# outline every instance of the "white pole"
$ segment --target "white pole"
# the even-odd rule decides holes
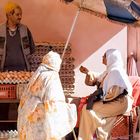
[[[62,57],[61,58],[63,62],[63,58],[66,50],[71,37],[73,31],[75,26],[75,24],[79,15],[81,9],[80,7],[76,13],[76,16],[75,17],[71,28],[66,42],[63,52]]]

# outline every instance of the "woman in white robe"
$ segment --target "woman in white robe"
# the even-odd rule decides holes
[[[86,74],[86,78],[85,83],[90,86],[94,86],[97,82],[97,81],[101,83],[100,86],[103,90],[103,95],[102,100],[93,103],[93,106],[91,110],[87,110],[85,105],[82,110],[79,129],[79,133],[78,140],[93,140],[93,136],[95,132],[96,133],[99,140],[111,140],[111,131],[113,127],[113,125],[116,119],[117,115],[123,114],[127,112],[128,113],[132,108],[133,101],[132,94],[132,87],[127,74],[123,67],[123,64],[120,52],[118,50],[114,49],[110,49],[105,52],[105,53],[103,57],[103,62],[106,66],[106,71],[101,74],[98,74],[94,72],[91,72],[86,68],[82,66],[80,69],[81,71],[82,72]],[[128,94],[121,94],[124,93],[124,89]]]
[[[76,124],[77,118],[77,114],[75,105],[66,103],[64,94],[60,80],[59,75],[59,71],[61,63],[61,60],[60,55],[55,52],[51,51],[49,53],[44,56],[41,64],[33,75],[30,81],[21,98],[18,110],[18,126],[19,139],[22,140],[59,140],[67,134],[72,131]]]

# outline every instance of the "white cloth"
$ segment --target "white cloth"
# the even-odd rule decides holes
[[[107,75],[104,80],[103,86],[103,90],[105,94],[107,93],[110,88],[114,85],[118,86],[127,90],[131,97],[132,93],[132,86],[130,82],[127,74],[126,73],[126,72],[123,67],[123,64],[120,52],[118,50],[114,49],[112,49],[108,50],[105,54],[106,54],[107,63],[107,67],[106,71]]]
[[[60,63],[55,65],[51,65],[52,63],[49,64],[49,67],[46,65],[50,59],[46,58],[48,60],[43,60],[43,62],[36,71],[33,75],[28,85],[27,90],[26,88],[23,95],[21,98],[19,107],[18,112],[18,125],[19,139],[22,140],[49,140],[53,139],[58,140],[65,136],[67,134],[72,131],[72,130],[75,126],[77,121],[77,115],[76,106],[73,104],[68,104],[65,102],[65,98],[58,72],[59,67]],[[52,57],[51,59],[52,62]],[[58,58],[57,61],[58,63]]]
[[[105,72],[98,77],[98,78],[100,81],[104,78],[103,86],[104,98],[105,96],[112,87],[115,86],[121,87],[122,91],[122,93],[125,88],[128,92],[128,108],[126,112],[129,112],[132,108],[133,101],[132,94],[132,86],[129,79],[128,74],[127,76],[126,72],[123,67],[123,63],[120,52],[118,50],[114,49],[110,49],[105,52],[107,61],[107,67]]]

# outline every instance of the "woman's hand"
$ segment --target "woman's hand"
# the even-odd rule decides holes
[[[81,72],[85,74],[86,74],[90,71],[85,67],[82,66],[79,68],[80,72]]]

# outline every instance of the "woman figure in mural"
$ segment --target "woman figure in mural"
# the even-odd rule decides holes
[[[93,139],[93,133],[97,135],[98,139],[103,140],[111,140],[111,131],[114,123],[116,119],[117,115],[123,114],[129,112],[132,108],[133,101],[132,94],[132,87],[127,74],[126,73],[123,67],[123,64],[120,52],[118,50],[114,49],[108,49],[103,56],[103,60],[102,63],[106,65],[106,71],[101,74],[98,74],[94,72],[89,71],[88,69],[82,66],[81,65],[80,71],[86,74],[86,76],[85,83],[90,86],[93,86],[97,84],[95,83],[100,83],[100,88],[102,88],[103,94],[102,99],[99,101],[94,102],[92,107],[91,110],[87,109],[87,105],[84,106],[82,110],[79,129],[79,133],[78,140],[89,140]]]
[[[21,98],[18,110],[18,125],[19,139],[22,140],[59,140],[67,134],[72,131],[76,124],[77,119],[77,115],[76,108],[74,104],[69,104],[65,102],[65,98],[64,94],[58,73],[60,68],[61,63],[61,59],[59,54],[55,52],[51,51],[43,57],[42,62],[41,64],[33,75],[30,81]]]

